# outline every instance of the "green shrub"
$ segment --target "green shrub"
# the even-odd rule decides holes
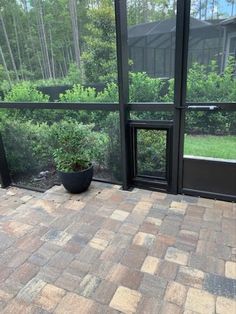
[[[137,72],[139,73],[130,73],[130,82],[129,97],[129,101],[132,102],[156,102],[161,100],[161,91],[164,85],[164,83],[161,79],[157,78],[151,78],[145,73]]]
[[[91,88],[91,87],[86,88],[79,84],[75,84],[71,90],[67,90],[64,94],[60,94],[59,101],[62,102],[96,102],[96,92],[95,88]]]
[[[13,86],[11,90],[6,94],[5,99],[6,102],[40,102],[40,103],[49,101],[49,96],[44,94],[36,89],[36,88],[32,83],[24,81]]]
[[[113,82],[114,83],[109,83],[102,92],[98,93],[97,98],[96,96],[96,101],[98,102],[111,103],[118,102],[119,98],[118,93],[118,85]]]
[[[165,166],[166,168],[166,137],[164,131],[143,130],[139,130],[137,138],[137,148],[138,146],[137,152],[138,170],[139,174],[146,174],[151,175],[155,171],[157,175],[162,175],[166,172]]]
[[[7,102],[34,102],[45,103],[49,101],[49,96],[44,94],[36,89],[36,87],[32,83],[24,81],[13,86],[11,90],[7,93],[4,100]],[[47,121],[47,117],[50,116],[50,113],[44,110],[34,110],[26,109],[16,110],[18,109],[11,110],[11,109],[6,111],[8,116],[13,118],[17,120],[22,120],[24,121],[33,120],[37,123]]]
[[[230,59],[224,73],[221,75],[218,74],[218,68],[216,62],[214,61],[211,62],[210,68],[209,70],[207,66],[196,63],[189,69],[187,87],[187,100],[193,102],[226,102],[235,101],[236,91],[236,81],[233,77],[234,65],[234,61]]]
[[[54,160],[56,164],[58,170],[65,171],[65,172],[76,171],[79,167],[83,169],[88,167],[88,164],[93,161],[99,162],[99,164],[105,161],[105,156],[107,149],[106,147],[107,143],[107,137],[105,134],[93,131],[94,125],[85,125],[72,120],[68,121],[61,121],[60,123],[56,123],[51,126],[51,133],[56,143],[55,148],[53,154]]]
[[[107,117],[105,122],[104,125],[105,131],[108,135],[108,139],[107,154],[108,152],[107,161],[108,169],[109,169],[114,177],[116,181],[121,181],[122,178],[121,173],[122,173],[121,168],[121,156],[120,135],[120,125],[119,114],[115,112],[111,112]]]
[[[48,167],[48,165],[52,162],[52,158],[50,148],[48,147],[49,137],[50,134],[48,125],[45,123],[39,124],[35,124],[30,121],[24,122],[13,119],[8,118],[0,121],[0,131],[2,134],[8,162],[11,174],[16,175],[29,173],[29,171],[35,172]]]

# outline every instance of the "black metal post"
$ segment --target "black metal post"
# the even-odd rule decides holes
[[[7,163],[4,147],[1,135],[0,133],[0,180],[2,188],[6,188],[7,187],[11,184],[11,180]]]
[[[188,46],[189,34],[190,14],[191,0],[177,0],[177,10],[176,33],[176,43],[175,66],[175,91],[174,100],[175,108],[174,112],[173,143],[173,151],[172,172],[172,183],[171,192],[176,194],[182,191],[182,183],[183,161],[184,128],[185,113],[183,107],[187,106],[186,105],[187,75]]]
[[[128,69],[128,46],[127,23],[127,13],[126,0],[115,0],[115,6],[116,28],[117,54],[118,77],[119,95],[119,108],[120,118],[121,150],[122,172],[123,189],[126,190],[129,188],[129,173],[130,169],[128,155],[129,157],[129,131],[128,126],[129,112],[127,107],[129,98],[128,94],[129,90]]]

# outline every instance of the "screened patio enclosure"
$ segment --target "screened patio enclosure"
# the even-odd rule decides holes
[[[94,180],[120,184],[124,190],[140,187],[175,194],[194,195],[231,201],[236,201],[236,80],[235,71],[236,51],[235,41],[236,37],[235,10],[226,0],[219,0],[214,8],[201,5],[202,1],[181,0],[168,2],[167,7],[162,8],[162,2],[154,1],[116,0],[89,3],[83,8],[85,17],[72,13],[58,1],[58,8],[52,8],[49,1],[42,2],[42,6],[20,7],[16,0],[16,7],[24,16],[32,18],[45,17],[40,22],[42,27],[38,31],[36,22],[30,25],[31,39],[22,36],[22,46],[16,44],[16,35],[21,36],[7,19],[11,16],[11,8],[2,11],[2,24],[9,26],[0,35],[0,60],[5,85],[1,87],[4,95],[0,104],[0,177],[2,186],[16,185],[33,189],[44,190],[55,184],[59,184],[53,160],[53,150],[61,145],[55,142],[54,133],[65,121],[70,121],[76,128],[77,123],[92,124],[95,131],[101,135],[101,150],[93,160],[95,171]],[[36,89],[44,84],[49,87],[56,82],[72,86],[54,102]],[[59,17],[48,24],[49,17],[62,11],[66,20],[61,25]],[[102,92],[85,85],[99,84],[104,86]],[[28,19],[18,22],[27,27]],[[37,54],[32,46],[38,43]]]
[[[143,71],[153,77],[170,78],[174,77],[174,70],[171,65],[174,63],[175,51],[176,18],[175,17],[164,20],[130,26],[128,30],[128,45],[130,58],[133,62],[131,67],[132,71]],[[189,66],[197,62],[205,65],[209,65],[211,60],[215,58],[220,72],[224,71],[227,61],[229,55],[234,56],[236,48],[235,39],[233,42],[231,37],[235,37],[235,29],[236,19],[232,18],[219,20],[215,19],[205,21],[190,17],[191,36],[189,38],[188,52]]]

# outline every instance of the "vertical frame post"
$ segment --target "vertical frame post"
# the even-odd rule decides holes
[[[122,173],[123,189],[126,190],[129,188],[130,175],[129,174],[129,158],[128,160],[129,152],[129,136],[128,121],[129,117],[128,104],[129,96],[128,94],[129,90],[128,67],[128,45],[127,22],[127,11],[126,0],[115,0],[115,10],[116,30],[117,58],[118,76],[119,98],[120,127],[121,141],[121,151]]]
[[[0,135],[0,181],[3,188],[4,188],[8,187],[11,183],[11,180],[7,163],[4,147],[1,134]]]
[[[172,183],[171,192],[176,194],[182,191],[182,182],[183,160],[184,131],[184,126],[185,114],[184,110],[186,105],[187,75],[188,45],[189,36],[190,16],[191,0],[177,0],[177,5],[176,38],[175,68],[175,78],[174,101],[175,107],[174,111],[173,142],[173,156],[172,167],[173,171],[172,176]]]

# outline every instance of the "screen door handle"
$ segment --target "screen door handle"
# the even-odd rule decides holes
[[[188,108],[186,109],[196,109],[211,110],[217,110],[222,109],[218,106],[214,105],[205,106],[199,105],[190,105],[186,107]]]

